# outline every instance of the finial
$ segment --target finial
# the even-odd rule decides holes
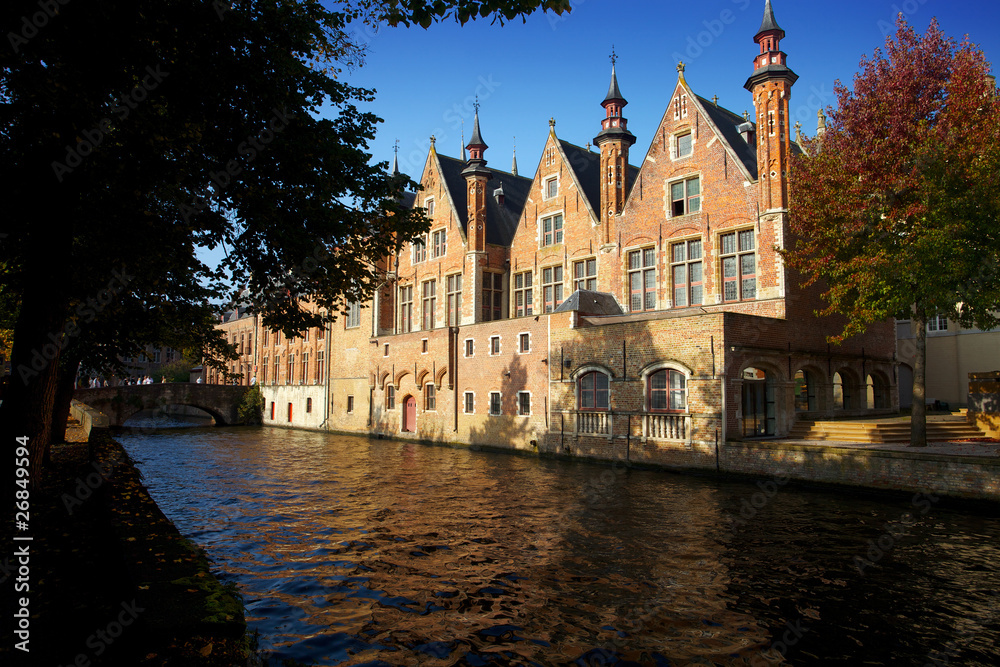
[[[549,122],[549,124],[550,128],[554,129],[556,122],[554,118],[555,117],[550,117]]]
[[[585,148],[589,153],[591,150],[591,143],[588,141],[586,144]]]
[[[796,142],[801,142],[802,139],[801,134],[801,122],[797,121],[794,125],[795,131]]]
[[[683,62],[684,61],[679,61],[676,68],[678,72],[682,74],[685,72],[686,66]]]
[[[430,142],[432,149],[435,145],[436,141],[436,137],[432,134],[430,137]]]
[[[817,136],[825,135],[826,127],[826,118],[824,114],[822,109],[819,109],[817,113],[818,117],[817,128]]]
[[[394,142],[394,155],[392,171],[392,176],[398,176],[400,173],[398,167],[398,153],[399,141],[397,138]]]
[[[513,151],[512,168],[511,173],[516,176],[518,175],[516,156],[516,135],[514,138]],[[501,183],[501,189],[502,187],[502,181]]]
[[[745,109],[743,113],[743,117],[745,121],[749,122],[749,112]]]
[[[475,97],[475,100],[473,106],[476,114],[478,114],[478,111],[480,107],[480,103],[478,101],[478,93]]]
[[[614,50],[614,46],[612,44],[612,49],[610,58],[613,68],[615,66],[617,58],[616,54]]]
[[[718,106],[718,97],[717,95],[713,95],[712,101],[715,106]]]

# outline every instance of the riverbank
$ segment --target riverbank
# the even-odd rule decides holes
[[[91,431],[90,442],[73,442],[52,446],[52,461],[43,474],[43,489],[31,496],[30,654],[14,649],[8,623],[0,653],[0,663],[7,665],[95,665],[226,667],[246,664],[249,653],[242,604],[231,587],[224,587],[211,573],[204,552],[181,536],[148,495],[137,468],[119,443],[104,428]]]

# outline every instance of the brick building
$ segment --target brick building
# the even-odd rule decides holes
[[[326,428],[411,438],[654,461],[685,459],[702,464],[717,440],[786,434],[796,419],[890,412],[897,407],[894,322],[886,321],[834,348],[825,339],[841,330],[842,322],[812,315],[821,305],[817,290],[802,290],[775,250],[788,244],[788,163],[795,145],[789,129],[789,103],[796,77],[779,46],[784,35],[767,0],[747,89],[754,103],[754,117],[737,115],[696,94],[686,82],[682,63],[669,104],[644,156],[629,160],[636,137],[630,133],[614,64],[601,118],[595,115],[594,149],[559,139],[552,120],[537,172],[530,178],[488,167],[478,105],[467,157],[453,158],[438,153],[433,136],[415,205],[424,207],[432,223],[429,232],[386,260],[387,279],[368,304],[357,307],[361,322],[340,318],[330,329]]]

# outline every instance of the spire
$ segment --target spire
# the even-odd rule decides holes
[[[611,80],[607,94],[602,104],[602,106],[607,104],[612,101],[621,101],[621,108],[627,104],[627,102],[623,97],[619,89],[616,74],[615,64],[617,59],[613,46],[610,58],[612,65],[612,69]]]
[[[516,137],[514,137],[513,153],[512,166],[511,173],[516,176],[518,175],[517,163],[516,158]]]
[[[774,31],[781,34],[778,35],[778,39],[784,38],[785,34],[783,30],[777,24],[771,4],[770,0],[766,0],[764,14],[761,26],[755,38],[760,37],[762,33]]]
[[[472,159],[481,159],[481,154],[488,146],[481,137],[478,114],[479,106],[478,95],[474,104],[475,113],[473,133],[466,147],[469,149]]]
[[[461,158],[463,162],[466,162],[467,160],[466,146],[464,138],[464,118],[462,119],[461,142],[462,146],[461,147]]]
[[[398,167],[398,148],[399,142],[397,138],[394,143],[394,155],[391,176],[399,176],[400,174]]]

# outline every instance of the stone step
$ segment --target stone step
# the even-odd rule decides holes
[[[789,433],[789,438],[807,440],[882,443],[908,442],[910,438],[910,424],[906,422],[884,423],[845,421],[804,421],[796,423]],[[976,427],[963,421],[933,421],[927,423],[927,438],[933,441],[956,440],[984,437],[983,433]]]

